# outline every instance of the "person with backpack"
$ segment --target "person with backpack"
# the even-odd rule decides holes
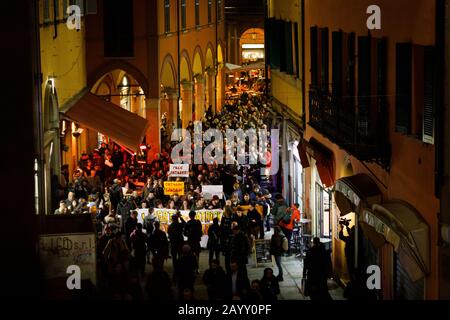
[[[299,221],[300,217],[299,204],[295,203],[286,213],[284,217],[280,220],[279,225],[280,226],[283,233],[286,237],[288,241],[288,250],[287,252],[288,256],[291,255],[291,240],[292,234],[294,227],[295,221]]]
[[[274,256],[275,260],[277,266],[279,271],[278,274],[277,279],[279,282],[283,281],[283,271],[281,263],[282,256],[284,252],[288,251],[288,241],[286,237],[281,231],[280,227],[275,225],[274,229],[274,233],[272,236],[270,244],[270,254]]]
[[[188,244],[192,252],[195,256],[197,261],[198,266],[199,256],[201,250],[200,243],[203,233],[201,221],[194,218],[197,216],[195,211],[191,210],[189,213],[190,220],[186,223],[184,230],[184,234],[188,239]],[[197,270],[197,275],[200,272]]]
[[[278,193],[275,197],[276,200],[274,205],[272,208],[271,213],[273,217],[273,222],[275,226],[279,225],[279,223],[286,215],[288,207],[282,195]]]

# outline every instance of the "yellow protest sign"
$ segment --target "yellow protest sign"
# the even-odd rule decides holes
[[[172,195],[176,194],[181,196],[184,195],[184,182],[165,181],[164,184],[164,195]]]

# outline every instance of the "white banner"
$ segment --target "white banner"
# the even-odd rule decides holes
[[[143,209],[138,209],[136,210],[138,213],[137,217],[138,223],[144,224],[145,217],[146,218],[149,214],[149,209],[147,208]]]
[[[168,174],[169,177],[189,177],[189,164],[170,164],[170,170]]]
[[[210,199],[215,195],[217,195],[221,200],[223,197],[223,185],[203,185],[202,188],[202,196],[206,199]]]

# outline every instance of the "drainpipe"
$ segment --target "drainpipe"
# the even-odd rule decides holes
[[[57,0],[53,0],[53,4],[54,22],[53,20],[54,28],[54,33],[53,40],[55,40],[56,39],[58,34],[57,29],[57,23],[58,25],[57,16],[57,4],[58,6]]]
[[[181,123],[180,119],[179,108],[181,100],[181,81],[180,76],[181,78],[180,64],[181,66],[180,57],[180,0],[177,0],[177,62],[178,68],[177,66],[178,85],[178,89],[177,110],[177,114],[176,112],[177,120],[177,128],[181,128]]]
[[[218,1],[216,0],[215,11],[215,53],[214,74],[215,75],[214,82],[214,114],[218,113],[217,112],[217,90],[218,90],[217,86],[218,66],[218,19],[219,21],[218,12],[219,10],[218,5]]]

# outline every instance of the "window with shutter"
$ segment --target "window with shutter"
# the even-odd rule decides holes
[[[97,0],[86,0],[86,15],[93,14],[97,14]]]
[[[310,57],[311,69],[311,86],[315,89],[317,89],[318,85],[318,28],[316,27],[311,27],[310,30],[310,51],[311,59]]]
[[[299,65],[300,57],[298,41],[298,23],[294,23],[294,46],[295,64],[295,73],[297,78],[300,78],[300,69]]]
[[[396,123],[396,131],[401,133],[408,134],[411,132],[411,102],[412,86],[412,47],[411,43],[397,43],[396,48]]]
[[[292,43],[292,23],[290,22],[285,22],[285,52],[286,68],[286,72],[291,75],[294,74],[293,66]]]
[[[371,81],[371,36],[360,36],[358,39],[358,132],[362,137],[366,137],[369,133],[369,115],[370,111]]]
[[[434,132],[435,122],[434,118],[435,108],[435,87],[436,61],[434,47],[430,46],[425,47],[424,58],[424,91],[423,114],[423,130],[422,139],[424,143],[434,144]]]
[[[281,44],[280,29],[280,25],[279,20],[278,20],[273,19],[271,23],[271,42],[272,46],[271,53],[272,56],[270,61],[272,69],[280,69],[280,65],[281,49]]]
[[[343,72],[342,74],[343,64],[343,31],[332,32],[332,92],[333,96],[342,96],[342,78]]]
[[[321,79],[321,88],[324,92],[328,92],[329,76],[329,41],[328,28],[324,28],[322,29],[321,30],[321,73],[320,71]]]
[[[277,20],[278,24],[278,36],[280,39],[280,43],[279,47],[280,51],[280,61],[279,63],[280,67],[280,71],[285,72],[287,71],[286,48],[287,44],[286,43],[287,23],[285,21],[281,20]]]

